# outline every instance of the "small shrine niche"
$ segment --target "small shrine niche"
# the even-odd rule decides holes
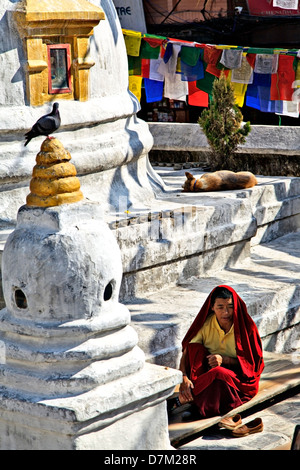
[[[36,0],[24,0],[15,11],[15,20],[20,34],[24,42],[25,54],[27,59],[25,69],[27,102],[33,106],[40,106],[47,102],[60,99],[87,101],[89,94],[89,70],[95,63],[89,55],[89,38],[93,33],[93,29],[105,16],[103,10],[85,0]]]
[[[48,67],[48,94],[55,94],[60,93],[64,94],[68,93],[72,93],[71,72],[71,57],[70,44],[57,44],[53,45],[47,45]]]

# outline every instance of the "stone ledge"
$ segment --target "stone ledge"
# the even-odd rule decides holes
[[[26,449],[37,450],[68,450],[131,449],[138,448],[151,449],[158,448],[169,449],[170,445],[167,430],[167,416],[164,402],[173,392],[174,388],[181,380],[181,372],[167,368],[146,364],[140,372],[106,385],[100,386],[89,392],[72,397],[45,400],[20,392],[14,392],[4,387],[0,389],[1,402],[0,406],[1,416],[0,422],[1,438],[0,448],[8,450]],[[145,419],[152,422],[145,430],[143,416],[148,415]],[[18,421],[18,434],[14,434],[16,423]],[[131,431],[130,436],[126,436],[129,428]],[[10,439],[10,432],[14,435],[14,439]],[[115,435],[120,435],[117,443]],[[162,420],[165,425],[159,426]]]
[[[253,125],[250,134],[247,136],[246,143],[240,146],[235,155],[235,167],[230,169],[236,171],[247,170],[259,175],[296,176],[300,176],[300,166],[299,127],[295,126],[271,126]],[[211,152],[206,137],[198,124],[192,123],[149,123],[149,128],[154,140],[154,144],[150,153],[150,160],[153,162],[170,162],[181,163],[202,161],[204,165],[211,165]]]
[[[153,150],[180,150],[191,151],[208,148],[208,143],[205,135],[200,127],[197,123],[167,123],[159,122],[155,123],[151,122],[149,126],[150,131],[154,139]],[[250,134],[247,136],[245,144],[241,145],[240,149],[244,150],[248,149],[274,151],[279,153],[281,151],[300,151],[299,140],[299,127],[295,126],[274,126],[252,125]]]

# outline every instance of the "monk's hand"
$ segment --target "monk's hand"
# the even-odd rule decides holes
[[[191,380],[185,375],[183,375],[183,380],[180,386],[179,391],[179,397],[180,401],[182,404],[185,403],[192,401],[193,401],[193,396],[191,391],[194,387],[194,386]]]
[[[223,361],[222,356],[218,354],[207,355],[208,365],[212,368],[217,367],[221,365]]]

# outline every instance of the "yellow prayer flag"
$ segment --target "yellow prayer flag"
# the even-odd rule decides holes
[[[143,77],[137,76],[131,75],[133,76],[129,76],[129,90],[136,96],[139,101],[141,100],[141,93],[142,81]]]
[[[230,70],[228,75],[228,79],[230,80],[234,91],[235,101],[238,107],[243,107],[244,103],[245,95],[247,90],[247,86],[249,85],[242,83],[236,83],[231,81],[232,71]]]
[[[140,53],[140,49],[142,37],[142,33],[123,29],[124,40],[125,42],[127,53],[129,55],[138,57]]]

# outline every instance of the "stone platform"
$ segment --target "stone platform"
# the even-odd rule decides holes
[[[296,425],[300,423],[300,395],[299,393],[291,397],[286,398],[274,404],[270,403],[265,409],[257,411],[255,408],[248,413],[242,413],[242,421],[246,424],[256,418],[261,418],[263,422],[264,428],[262,432],[250,435],[240,438],[234,438],[229,431],[214,426],[204,432],[199,436],[186,443],[179,446],[178,450],[183,452],[187,451],[218,450],[290,450]]]
[[[244,424],[255,418],[258,410],[268,416],[268,412],[275,401],[283,403],[287,397],[295,396],[300,390],[300,360],[296,360],[296,356],[264,352],[265,367],[260,380],[259,391],[257,395],[248,402],[228,413],[227,416],[231,416],[237,413],[241,414]],[[240,446],[245,439],[234,439],[230,432],[221,431],[218,426],[221,416],[217,416],[205,419],[184,421],[183,416],[183,412],[189,409],[189,405],[185,405],[177,410],[171,415],[169,422],[169,433],[172,444],[176,447],[185,447],[184,441],[190,443],[187,445],[193,446],[196,439],[200,448],[214,448],[213,439],[219,440],[231,438],[231,442],[226,443],[234,449]],[[290,436],[294,422],[294,426],[300,418],[300,412],[295,405],[295,410],[287,414],[285,419],[290,421],[286,425],[288,432],[284,443],[282,439],[283,436],[278,432],[282,428],[276,428],[276,425],[273,426],[273,434],[277,436],[276,441],[270,437],[269,448],[273,448],[277,445],[285,444]],[[205,447],[205,440],[198,442],[198,435],[205,436],[210,441],[209,445]],[[272,431],[271,421],[270,417],[265,431]],[[223,440],[223,447],[227,448]],[[265,434],[260,434],[261,439]],[[263,449],[263,446],[256,449]],[[294,421],[290,420],[293,416]],[[264,441],[268,441],[267,437]]]

